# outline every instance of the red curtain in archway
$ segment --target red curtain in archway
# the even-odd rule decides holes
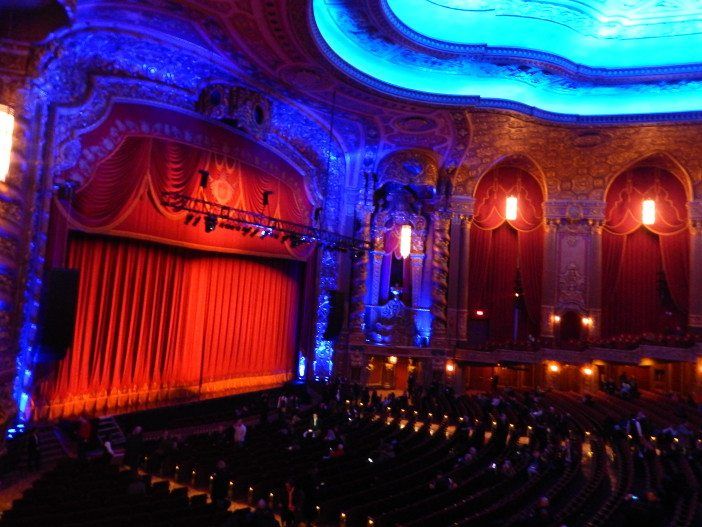
[[[291,260],[274,260],[203,252],[118,238],[73,235],[69,244],[68,265],[80,271],[79,295],[74,343],[53,374],[42,382],[36,395],[38,417],[59,418],[78,414],[123,411],[164,401],[257,389],[277,385],[290,378],[296,349],[297,324],[304,264]]]
[[[603,235],[602,286],[604,290],[602,335],[670,330],[671,324],[685,326],[689,294],[689,235],[686,204],[687,198],[683,184],[670,172],[654,166],[640,166],[621,174],[611,185],[607,193],[606,217]],[[661,276],[665,278],[675,309],[673,321],[665,317],[659,289]],[[642,225],[642,204],[645,199],[653,199],[656,204],[656,219],[653,225]]]
[[[541,298],[541,287],[543,260],[543,215],[542,211],[543,193],[537,181],[527,172],[518,168],[504,166],[492,170],[481,179],[475,191],[476,204],[470,240],[469,285],[469,304],[471,310],[482,309],[487,311],[490,321],[490,337],[494,339],[510,339],[512,335],[514,308],[514,290],[518,267],[521,278],[528,321],[527,331],[533,335],[538,335]],[[518,200],[518,211],[516,220],[507,220],[504,215],[507,196],[516,196]]]

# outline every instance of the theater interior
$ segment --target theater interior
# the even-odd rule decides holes
[[[696,0],[0,0],[0,526],[244,526],[397,527],[419,526],[702,527],[702,4]]]

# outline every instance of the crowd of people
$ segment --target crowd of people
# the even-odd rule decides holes
[[[378,391],[358,384],[337,381],[316,387],[317,398],[305,402],[295,393],[284,393],[259,408],[238,412],[235,422],[212,433],[221,452],[244,456],[259,435],[250,433],[262,426],[276,436],[276,444],[289,453],[314,454],[307,472],[287,474],[263,492],[249,493],[249,507],[239,507],[228,520],[227,527],[263,527],[313,525],[318,515],[318,504],[336,497],[327,493],[321,477],[327,465],[347,456],[354,456],[356,445],[350,439],[363,414],[397,418],[414,415],[435,426],[451,424],[457,437],[462,438],[452,450],[453,463],[429,474],[425,481],[426,496],[459,493],[472,474],[472,468],[481,455],[488,434],[499,443],[510,444],[506,439],[509,434],[521,434],[527,441],[515,442],[488,464],[491,484],[511,480],[521,474],[527,481],[536,480],[546,474],[560,474],[579,463],[583,436],[568,414],[548,403],[548,395],[538,389],[528,392],[493,386],[491,392],[470,395],[471,402],[492,422],[481,421],[473,415],[447,414],[447,407],[455,410],[459,398],[452,388],[436,382],[424,386],[410,376],[407,392],[398,394]],[[673,425],[656,426],[644,411],[617,419],[608,417],[600,425],[601,441],[627,443],[635,457],[652,465],[657,458],[667,467],[656,485],[631,489],[617,509],[617,520],[623,527],[660,525],[666,513],[675,507],[675,501],[686,489],[685,476],[673,461],[682,456],[702,466],[702,432],[698,425],[683,416]],[[126,493],[139,496],[148,492],[142,470],[155,473],[189,449],[189,438],[164,431],[158,441],[146,441],[142,428],[136,425],[126,437],[119,453],[108,436],[100,442],[101,457],[106,464],[122,463],[132,474]],[[239,477],[237,464],[224,456],[212,465],[209,491],[212,503],[223,510],[232,508],[232,482]],[[534,500],[514,521],[515,526],[531,527],[551,524],[555,519],[551,497],[544,495]],[[403,442],[391,436],[376,439],[365,462],[383,466],[403,455]],[[81,418],[76,425],[77,450],[80,460],[95,450],[96,428],[94,423]],[[636,380],[623,375],[616,381],[605,381],[601,387],[603,391],[632,401],[639,396]],[[585,395],[580,402],[585,406],[597,406],[602,400]],[[27,448],[39,450],[36,441],[29,441]]]

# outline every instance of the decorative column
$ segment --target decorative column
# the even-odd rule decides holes
[[[449,263],[448,274],[447,311],[447,330],[449,342],[454,346],[457,339],[458,313],[457,314],[460,279],[460,252],[462,248],[461,225],[461,216],[452,211],[450,225]]]
[[[690,219],[690,257],[689,310],[688,323],[690,331],[696,333],[702,333],[702,200],[696,200],[689,203],[688,207]]]
[[[472,214],[470,217],[462,216],[460,224],[460,235],[461,243],[459,269],[458,302],[458,309],[457,314],[458,318],[457,331],[457,340],[464,342],[468,340],[469,299],[470,267],[470,237],[472,222]]]
[[[541,327],[541,336],[545,338],[553,338],[557,329],[554,323],[554,316],[557,299],[558,280],[559,274],[558,239],[559,227],[561,222],[560,218],[560,214],[555,213],[549,203],[545,204],[546,213],[544,233],[542,286]]]
[[[0,104],[6,105],[14,115],[14,128],[9,171],[4,182],[0,182],[0,451],[4,451],[5,431],[21,402],[21,413],[25,414],[28,409],[32,383],[31,372],[27,375],[22,352],[20,326],[24,313],[36,313],[39,305],[26,302],[20,292],[29,280],[38,288],[41,282],[34,273],[34,267],[42,267],[43,261],[29,262],[29,234],[34,227],[31,216],[32,198],[37,190],[34,183],[37,171],[42,165],[30,132],[37,127],[42,115],[43,103],[26,104],[22,96],[27,74],[27,66],[30,62],[31,46],[14,41],[6,40],[0,43],[0,61],[3,65],[0,72]],[[35,318],[27,333],[36,331]]]
[[[450,269],[449,282],[450,286],[449,295],[449,309],[453,308],[455,312],[451,318],[450,328],[454,329],[450,336],[455,341],[467,341],[468,335],[468,311],[469,273],[470,231],[474,206],[474,198],[467,196],[452,196],[450,208],[453,213],[449,263]]]
[[[601,336],[602,320],[602,240],[603,226],[604,222],[602,218],[595,218],[588,221],[588,225],[590,226],[589,275],[587,294],[587,304],[590,318],[592,319],[592,323],[589,329],[589,337],[592,339],[597,339]]]
[[[432,300],[431,310],[432,318],[432,345],[438,347],[444,347],[448,346],[447,335],[447,301],[449,268],[450,218],[450,213],[443,211],[436,211],[432,216],[433,237],[432,258],[432,292],[431,296]]]
[[[350,303],[349,326],[349,338],[351,344],[360,344],[365,342],[365,309],[367,292],[368,270],[370,262],[370,256],[366,251],[362,251],[357,254],[352,254],[352,287]],[[371,218],[373,211],[372,204],[363,203],[357,206],[357,218],[354,235],[356,239],[370,240],[371,232]]]
[[[422,281],[425,258],[425,240],[426,232],[425,228],[426,224],[422,218],[418,216],[412,235],[412,245],[410,257],[411,272],[412,276],[412,307],[415,319],[414,322],[417,333],[414,337],[415,342],[420,346],[428,343],[430,337],[431,327],[426,309],[422,310],[421,305]]]

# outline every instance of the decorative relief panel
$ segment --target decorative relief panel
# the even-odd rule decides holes
[[[208,86],[201,92],[198,102],[198,110],[205,116],[222,121],[256,136],[261,136],[269,130],[271,125],[270,100],[259,92],[242,87],[219,83]]]

